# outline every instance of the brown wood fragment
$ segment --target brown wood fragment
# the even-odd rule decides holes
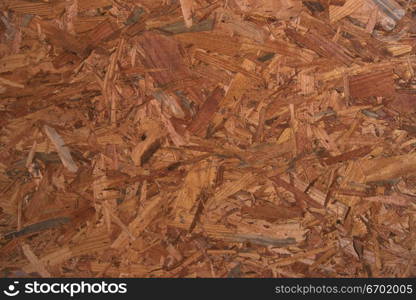
[[[21,246],[23,247],[22,248],[23,252],[26,257],[30,262],[33,266],[34,268],[42,277],[46,278],[51,277],[51,275],[46,269],[44,265],[33,252],[30,247],[29,245],[25,244]]]
[[[364,200],[369,201],[381,203],[390,204],[394,205],[407,207],[408,206],[416,201],[416,198],[404,195],[394,194],[393,195],[385,196],[377,196],[367,197],[363,198]]]
[[[207,204],[209,206],[214,205],[224,200],[228,197],[232,195],[248,185],[254,181],[254,175],[250,173],[246,173],[248,174],[243,175],[240,179],[235,182],[231,182],[227,184],[222,186],[221,188],[217,190],[213,198],[210,199]]]
[[[49,125],[44,125],[44,131],[55,147],[61,160],[63,164],[68,170],[72,172],[76,172],[78,171],[78,167],[74,161],[73,161],[69,148],[66,146],[64,141],[54,128],[47,126]]]
[[[43,31],[50,43],[58,47],[61,47],[70,52],[74,52],[80,57],[85,57],[88,53],[88,51],[85,42],[82,41],[82,39],[77,38],[69,33],[58,28],[57,27],[47,23],[41,23],[40,25]]]
[[[346,0],[344,5],[340,6],[330,5],[329,8],[329,12],[330,22],[333,23],[349,15],[358,9],[363,5],[363,0]]]
[[[234,72],[243,74],[250,78],[255,80],[261,82],[262,79],[259,76],[252,72],[247,71],[239,66],[233,63],[221,58],[209,55],[201,51],[197,51],[195,54],[195,58],[207,64],[216,66],[216,67]]]
[[[351,97],[362,98],[373,96],[382,96],[387,97],[393,95],[395,91],[394,86],[393,75],[392,71],[386,71],[381,72],[364,74],[360,75],[356,75],[349,78],[349,89]]]
[[[294,186],[293,186],[282,179],[276,176],[271,178],[270,178],[273,182],[287,190],[293,193],[299,202],[302,207],[305,207],[307,203],[312,206],[316,208],[322,208],[322,206],[313,199],[307,194],[300,190]]]
[[[193,32],[210,31],[213,29],[215,20],[213,19],[208,19],[200,22],[201,23],[194,24],[190,27],[188,28],[184,22],[179,22],[171,24],[165,26],[160,28],[161,31],[174,34],[180,34],[189,32]]]
[[[333,164],[342,162],[353,159],[356,159],[364,156],[371,152],[372,148],[373,147],[367,146],[361,148],[347,152],[337,156],[327,158],[324,160],[326,164],[330,165]]]
[[[175,213],[175,220],[180,221],[191,217],[192,221],[189,228],[186,230],[191,231],[195,227],[209,197],[208,191],[214,183],[214,180],[216,176],[216,170],[215,163],[211,163],[203,160],[190,170],[185,179],[183,187],[178,191],[178,195],[175,201],[174,211]]]
[[[207,128],[213,116],[218,109],[219,105],[222,100],[224,96],[224,91],[218,86],[206,100],[201,107],[198,113],[192,122],[188,127],[188,130],[192,133],[199,136],[205,136]]]
[[[141,36],[141,43],[146,55],[143,59],[144,64],[149,68],[165,69],[165,72],[151,72],[150,74],[159,85],[162,86],[166,85],[174,81],[182,80],[189,76],[189,71],[184,61],[178,44],[173,39],[155,33],[147,32]],[[159,51],[159,49],[166,49],[163,51]]]
[[[407,176],[416,172],[416,167],[414,163],[416,160],[416,155],[412,153],[403,155],[390,157],[386,158],[378,158],[371,160],[363,161],[361,165],[361,169],[365,178],[365,182],[369,182],[386,180],[393,179],[403,176]]]
[[[153,220],[160,211],[161,207],[160,205],[163,203],[163,199],[160,197],[156,197],[153,199],[146,205],[145,209],[141,211],[135,219],[128,225],[128,229],[135,237],[139,236],[145,229]],[[120,248],[124,247],[127,243],[129,235],[124,231],[115,239],[111,246],[113,248]]]
[[[57,15],[62,12],[65,8],[62,2],[53,2],[49,3],[41,2],[34,2],[17,0],[15,1],[7,1],[9,9],[18,13],[27,14],[31,14],[35,15],[51,17]]]
[[[5,239],[14,238],[28,234],[30,234],[41,231],[56,227],[70,222],[70,218],[66,217],[59,217],[61,218],[56,218],[44,221],[30,225],[26,226],[18,231],[6,234]]]
[[[336,246],[332,245],[329,245],[322,248],[319,248],[304,252],[299,253],[287,258],[285,258],[278,260],[275,264],[274,262],[273,267],[280,267],[292,264],[299,260],[300,260],[309,256],[313,256],[320,253],[328,251],[334,248]]]
[[[112,5],[112,2],[109,0],[93,0],[86,2],[82,1],[78,4],[78,8],[80,12],[84,11],[85,10],[96,9],[101,8],[108,7]]]
[[[89,41],[89,48],[93,48],[99,45],[101,41],[105,41],[110,39],[110,37],[116,37],[114,36],[117,31],[117,27],[111,22],[107,20],[104,20],[98,24],[88,33]]]
[[[302,5],[301,1],[297,0],[293,0],[283,1],[279,0],[275,1],[271,0],[267,0],[260,2],[253,0],[236,0],[235,2],[242,11],[261,15],[266,16],[271,16],[280,19],[285,19],[293,15],[298,14],[301,9]]]
[[[329,58],[333,57],[343,63],[347,65],[351,65],[352,63],[352,59],[345,48],[337,43],[324,37],[318,33],[316,32],[311,32],[307,34],[307,37],[321,49],[323,49],[325,56]]]
[[[279,226],[275,226],[283,231],[279,232],[274,232],[274,234],[264,235],[249,231],[245,228],[238,230],[229,229],[221,225],[216,225],[204,224],[203,229],[208,235],[208,236],[214,239],[223,239],[229,242],[239,242],[237,243],[248,242],[253,243],[258,245],[280,247],[285,247],[296,244],[304,239],[303,235],[305,231],[301,228],[297,223]],[[187,223],[183,224],[177,222],[173,222],[168,225],[180,228],[184,228],[189,227]]]
[[[297,218],[303,216],[302,211],[298,208],[275,207],[275,206],[268,205],[266,206],[260,206],[248,207],[246,206],[241,209],[241,212],[255,219],[262,219],[271,222],[278,220],[285,219]]]
[[[189,28],[192,26],[192,16],[193,4],[193,0],[180,0],[181,7],[183,16],[185,21],[186,26]]]
[[[241,47],[241,43],[237,40],[226,36],[216,34],[206,33],[208,34],[200,33],[184,33],[173,36],[175,39],[183,43],[193,45],[199,48],[227,55],[233,55],[238,52]]]
[[[20,88],[24,88],[24,85],[21,84],[7,79],[3,78],[0,77],[0,84],[1,84],[13,87]]]

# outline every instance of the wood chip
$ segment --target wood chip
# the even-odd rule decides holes
[[[43,264],[33,252],[30,247],[29,245],[25,244],[21,246],[23,247],[22,248],[23,252],[26,257],[30,262],[33,266],[35,270],[39,273],[41,277],[46,278],[51,277],[51,274],[48,272]]]
[[[47,126],[49,125],[44,125],[44,128],[45,132],[55,147],[62,162],[65,167],[71,172],[77,172],[78,168],[78,167],[74,161],[73,161],[69,148],[66,146],[64,141],[54,128]]]

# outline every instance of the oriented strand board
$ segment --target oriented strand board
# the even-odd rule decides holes
[[[416,111],[415,6],[412,1],[380,0],[342,0],[320,1],[282,0],[175,0],[56,0],[46,1],[0,0],[0,235],[0,273],[5,277],[117,277],[197,277],[277,277],[414,277],[416,169]]]

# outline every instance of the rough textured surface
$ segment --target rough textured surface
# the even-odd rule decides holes
[[[396,10],[383,11],[379,0],[257,0],[61,0],[41,1],[5,0],[0,2],[0,267],[2,276],[87,277],[416,277],[416,152],[415,5],[412,1],[388,0]]]

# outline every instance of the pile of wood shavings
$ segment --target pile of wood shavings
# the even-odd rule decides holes
[[[393,277],[416,277],[416,107],[415,4],[410,1],[374,0],[179,0],[55,0],[45,1],[3,0],[0,4],[0,268],[3,277]],[[399,8],[394,13],[380,9],[380,2],[391,2]]]

